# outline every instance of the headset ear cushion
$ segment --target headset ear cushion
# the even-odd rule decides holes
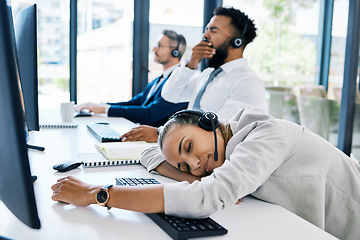
[[[205,112],[201,118],[199,118],[198,125],[203,129],[207,131],[212,131],[214,130],[212,126],[211,121],[215,122],[214,123],[214,128],[216,129],[219,125],[221,123],[219,123],[217,115],[211,112]]]
[[[178,51],[180,50],[174,49],[176,50],[172,50],[171,55],[174,57],[179,57],[180,52]]]
[[[232,38],[230,43],[233,48],[240,48],[242,45],[242,38],[240,37],[236,37]]]

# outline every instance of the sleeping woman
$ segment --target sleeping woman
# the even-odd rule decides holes
[[[340,239],[356,239],[360,234],[360,176],[360,165],[324,139],[305,128],[289,121],[276,119],[266,114],[248,112],[245,108],[226,124],[219,123],[216,114],[190,110],[180,111],[170,118],[161,129],[159,135],[159,148],[150,148],[143,153],[141,162],[147,169],[180,181],[181,182],[135,188],[116,186],[110,188],[106,206],[142,212],[164,212],[169,215],[198,218],[205,217],[234,203],[245,196],[250,194],[261,200],[280,205]],[[90,185],[72,177],[66,177],[58,180],[52,187],[54,201],[66,202],[81,206],[98,203],[96,197],[102,186]]]

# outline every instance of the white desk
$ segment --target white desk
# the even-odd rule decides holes
[[[121,118],[92,117],[90,118],[80,118],[73,120],[79,123],[79,127],[72,129],[42,129],[38,132],[30,132],[30,144],[44,146],[45,152],[29,150],[30,163],[32,174],[37,175],[38,179],[34,184],[35,193],[41,225],[41,230],[31,229],[15,218],[2,202],[0,202],[0,214],[1,218],[0,235],[6,237],[18,240],[29,239],[39,240],[43,239],[62,240],[83,239],[90,240],[104,239],[108,240],[115,239],[170,239],[167,234],[163,231],[144,214],[130,211],[111,208],[110,212],[98,205],[93,205],[86,207],[78,207],[67,204],[55,202],[51,200],[52,191],[50,187],[59,177],[72,175],[91,184],[115,184],[115,177],[154,177],[163,183],[173,181],[162,176],[149,174],[142,165],[89,168],[80,168],[64,173],[59,173],[53,170],[52,166],[57,162],[68,159],[75,159],[79,153],[96,152],[94,145],[98,140],[87,130],[86,123],[94,121],[109,121],[114,128],[120,131],[126,131],[135,125]],[[213,237],[210,239],[284,239],[288,240],[321,239],[337,239],[332,236],[283,208],[275,205],[269,204],[251,197],[246,197],[242,203],[233,206],[225,210],[214,213],[211,217],[227,229],[229,234],[219,237]]]

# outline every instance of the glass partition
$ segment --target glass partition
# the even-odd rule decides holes
[[[124,101],[131,98],[132,86],[132,59],[133,1],[103,0],[78,0],[78,7],[77,69],[77,78],[78,104],[89,101],[98,103],[103,102],[111,102]]]
[[[61,102],[68,101],[70,100],[69,91],[69,0],[39,0],[35,1],[27,0],[12,0],[14,20],[16,19],[17,13],[31,4],[36,3],[38,11],[37,14],[38,22],[37,26],[38,48],[38,61],[39,107],[40,109],[49,108],[59,108]]]

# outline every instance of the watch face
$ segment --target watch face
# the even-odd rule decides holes
[[[102,190],[100,190],[97,195],[97,200],[99,203],[103,203],[107,201],[106,200],[108,199],[108,193],[106,191]]]

